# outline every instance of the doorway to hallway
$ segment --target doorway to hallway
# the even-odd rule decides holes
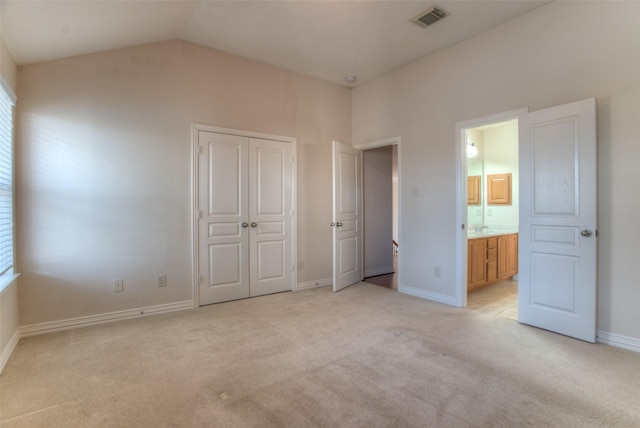
[[[391,287],[392,279],[388,276],[394,274],[396,270],[394,263],[397,251],[396,243],[398,242],[397,231],[397,145],[389,145],[362,151],[363,177],[363,249],[364,277],[367,282],[373,282],[384,283]]]

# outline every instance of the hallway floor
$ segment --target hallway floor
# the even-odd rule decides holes
[[[398,287],[397,273],[398,271],[397,255],[393,255],[393,261],[394,273],[393,273],[365,278],[364,281],[365,282],[392,289],[397,291]]]

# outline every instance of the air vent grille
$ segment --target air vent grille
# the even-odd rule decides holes
[[[426,27],[431,25],[441,20],[450,14],[438,6],[432,6],[432,7],[413,18],[410,21],[422,27]]]

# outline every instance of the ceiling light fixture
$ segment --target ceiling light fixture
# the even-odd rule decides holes
[[[349,75],[351,76],[347,76],[343,79],[349,84],[352,84],[356,82],[357,81],[357,77],[353,75]]]

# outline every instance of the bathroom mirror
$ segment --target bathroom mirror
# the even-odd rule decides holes
[[[468,204],[468,213],[467,224],[472,225],[479,225],[484,224],[483,213],[483,206],[484,192],[483,179],[481,178],[478,184],[478,191],[479,203]],[[483,177],[483,160],[476,158],[467,158],[467,176],[470,177]],[[472,178],[471,181],[475,181]]]

